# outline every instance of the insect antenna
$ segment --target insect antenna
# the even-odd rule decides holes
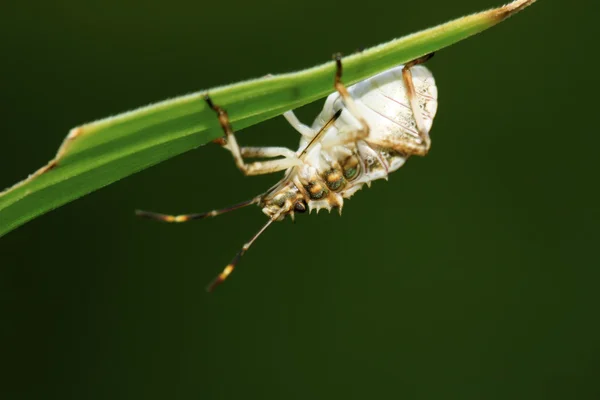
[[[229,276],[233,271],[241,258],[246,252],[258,237],[270,226],[272,222],[276,221],[279,217],[280,213],[269,220],[248,242],[244,244],[240,250],[234,257],[232,260],[223,270],[206,288],[207,292],[211,292]]]
[[[261,196],[257,196],[257,197],[225,208],[213,210],[205,213],[198,213],[175,215],[164,214],[140,210],[135,210],[135,215],[139,217],[160,221],[172,223],[178,223],[218,216],[224,213],[242,208],[253,204],[257,204],[260,202]]]
[[[340,116],[342,112],[342,108],[341,110],[336,111],[329,121],[318,131],[308,144],[301,152],[298,156],[299,159],[302,159],[313,146],[320,141],[321,138],[324,134],[336,121]]]

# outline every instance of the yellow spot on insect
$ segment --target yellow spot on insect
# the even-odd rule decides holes
[[[327,180],[329,183],[333,183],[341,179],[342,176],[340,172],[338,171],[333,171],[327,175]]]
[[[186,222],[189,218],[188,216],[184,215],[175,216],[171,215],[167,215],[162,217],[165,222],[173,222],[177,223],[182,222]]]
[[[233,271],[234,267],[234,266],[230,264],[228,265],[227,265],[223,271],[219,276],[220,281],[221,280],[225,280],[230,274]]]
[[[315,183],[311,185],[309,190],[312,195],[320,193],[323,189],[321,185],[319,183]]]

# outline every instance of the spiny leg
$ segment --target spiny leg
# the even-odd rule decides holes
[[[217,140],[216,142],[224,146],[232,153],[236,166],[246,175],[255,175],[266,174],[284,170],[299,164],[299,161],[295,158],[286,158],[261,162],[257,162],[246,164],[243,159],[242,152],[237,142],[226,111],[218,105],[214,104],[210,97],[206,94],[205,100],[210,108],[216,112],[221,126],[225,134],[226,140]]]
[[[222,209],[218,209],[203,213],[199,213],[176,215],[171,215],[139,210],[135,211],[136,216],[149,219],[172,223],[178,223],[218,216],[224,213],[248,206],[254,204],[258,204],[262,196],[257,196],[257,197]]]
[[[279,218],[279,215],[276,215],[265,224],[251,239],[251,240],[244,244],[239,252],[235,256],[232,260],[214,280],[207,286],[206,291],[211,292],[229,276],[233,271],[241,258],[246,252],[258,237],[268,228],[270,224]]]
[[[414,85],[411,68],[417,65],[424,63],[433,57],[434,53],[431,53],[411,61],[405,64],[402,71],[402,75],[408,99],[410,103],[417,129],[424,146],[424,155],[429,150],[431,143],[428,130],[426,129],[421,110],[419,106],[417,93]]]
[[[358,109],[354,100],[350,95],[347,89],[341,80],[343,71],[342,64],[342,57],[340,53],[336,53],[334,57],[336,64],[336,72],[334,82],[334,86],[340,95],[345,106],[352,115],[354,117],[358,120],[361,125],[361,129],[352,133],[353,138],[348,140],[354,141],[363,139],[368,137],[370,129],[364,118]]]

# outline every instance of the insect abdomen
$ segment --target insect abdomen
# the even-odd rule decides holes
[[[418,146],[420,142],[417,120],[413,111],[406,87],[403,81],[402,72],[403,66],[399,66],[361,82],[349,88],[351,94],[370,128],[369,136],[366,140],[371,143],[384,147],[396,148],[395,143],[402,142],[412,143]],[[432,74],[426,67],[419,65],[411,69],[416,95],[416,102],[423,124],[423,129],[428,132],[431,127],[437,108],[437,88]]]

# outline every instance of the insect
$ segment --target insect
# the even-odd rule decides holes
[[[254,204],[260,206],[270,220],[246,243],[218,276],[208,285],[207,290],[211,291],[231,274],[241,258],[256,240],[272,223],[307,211],[337,208],[341,214],[344,201],[363,187],[378,179],[387,179],[388,174],[400,168],[410,155],[426,156],[431,144],[429,134],[437,108],[437,88],[431,72],[422,64],[434,54],[430,54],[384,72],[346,88],[342,81],[342,62],[340,54],[335,56],[336,70],[334,81],[335,92],[328,96],[323,109],[310,127],[300,122],[292,110],[283,114],[293,128],[301,134],[299,149],[295,151],[282,147],[239,147],[226,111],[217,105],[206,95],[205,100],[210,108],[216,112],[225,137],[216,141],[232,153],[236,165],[246,176],[285,171],[284,177],[266,192],[244,202],[225,208],[198,214],[170,215],[137,210],[138,216],[160,221],[176,223],[211,217]],[[260,158],[269,160],[247,163],[244,158]]]

